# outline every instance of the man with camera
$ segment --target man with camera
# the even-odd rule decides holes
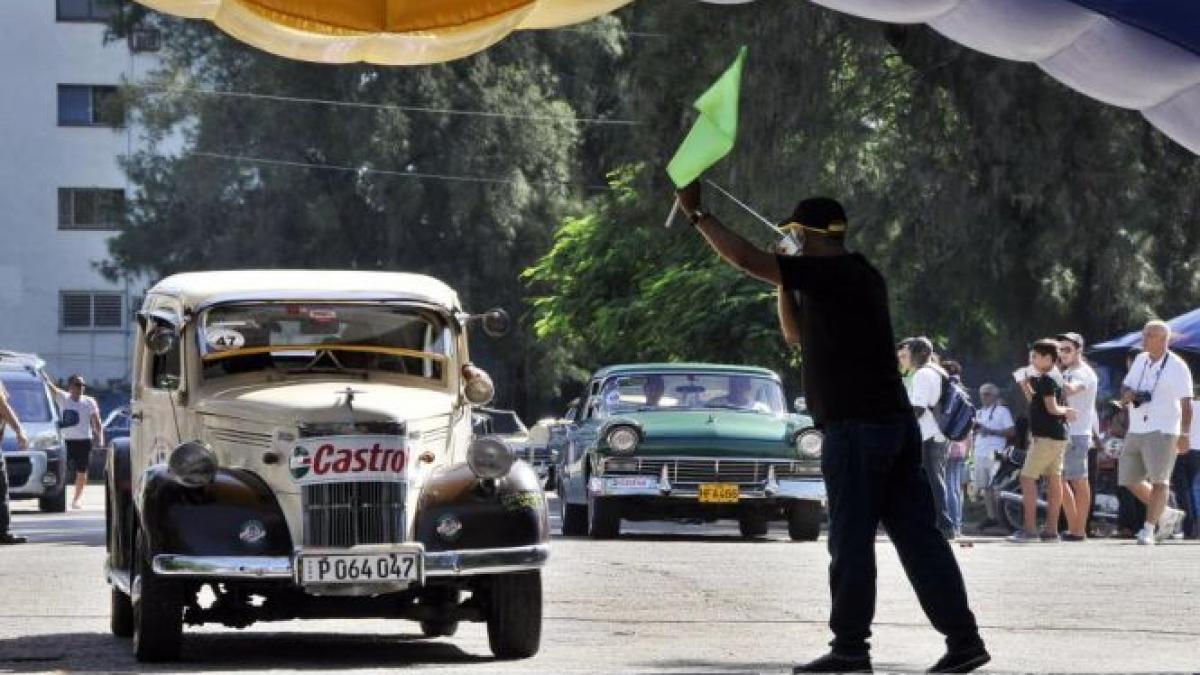
[[[1167,323],[1158,320],[1146,323],[1143,332],[1144,352],[1135,359],[1123,383],[1122,402],[1129,410],[1129,426],[1119,464],[1119,482],[1130,490],[1147,508],[1145,523],[1137,535],[1137,543],[1144,545],[1152,545],[1172,535],[1178,528],[1183,517],[1182,511],[1167,508],[1170,481],[1177,455],[1187,453],[1190,448],[1189,437],[1192,415],[1193,382],[1189,367],[1181,358],[1167,349],[1172,331]]]

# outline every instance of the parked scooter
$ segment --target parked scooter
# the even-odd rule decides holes
[[[1025,451],[1010,446],[996,456],[1000,464],[991,484],[999,501],[999,512],[1001,523],[1011,531],[1023,528],[1023,494],[1020,482],[1020,473],[1025,457]],[[1101,462],[1101,474],[1093,487],[1095,494],[1095,502],[1093,510],[1093,524],[1107,531],[1115,530],[1118,518],[1118,500],[1116,492],[1115,462],[1113,462],[1112,476],[1108,476]],[[1047,508],[1044,481],[1039,481],[1038,518],[1044,522]],[[1119,456],[1121,439],[1110,439],[1105,448],[1105,454],[1112,458]],[[1060,515],[1059,530],[1066,530],[1065,516]],[[1110,450],[1113,440],[1116,445]]]

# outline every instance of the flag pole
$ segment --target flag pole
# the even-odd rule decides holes
[[[745,210],[766,226],[772,230],[772,232],[778,235],[786,235],[787,233],[777,227],[767,219],[758,213],[752,208],[740,200],[728,191],[710,179],[705,178],[705,182],[716,189],[726,197]],[[678,207],[678,198],[676,202]]]

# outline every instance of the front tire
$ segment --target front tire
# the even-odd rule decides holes
[[[614,539],[619,537],[620,531],[620,515],[619,506],[614,498],[597,497],[589,493],[587,509],[588,521],[588,535],[594,539]]]
[[[788,507],[788,527],[789,537],[794,541],[815,541],[819,538],[822,513],[820,502],[811,501],[798,501]]]
[[[39,511],[47,513],[60,513],[65,512],[66,508],[67,493],[66,486],[55,495],[39,498]]]
[[[588,532],[588,510],[586,505],[571,504],[567,501],[563,487],[560,483],[557,491],[559,503],[562,534],[566,536],[586,536]]]
[[[132,603],[129,597],[113,586],[110,590],[110,631],[114,636],[122,638],[130,638],[134,632],[134,620]]]
[[[182,589],[177,583],[157,577],[152,571],[149,553],[143,534],[139,531],[136,536],[133,566],[134,571],[130,581],[134,599],[132,603],[132,632],[134,656],[140,662],[168,662],[178,660],[182,644],[182,631],[183,597]]]
[[[490,596],[487,620],[487,630],[490,649],[497,659],[520,659],[532,657],[539,651],[542,625],[542,587],[540,571],[496,575],[491,581]]]
[[[459,621],[420,621],[420,627],[423,635],[428,638],[447,637],[455,636],[459,626]]]
[[[769,523],[765,514],[758,512],[742,513],[738,519],[739,530],[743,539],[758,539],[766,537],[769,532]]]

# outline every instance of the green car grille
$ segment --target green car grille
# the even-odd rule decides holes
[[[604,475],[649,475],[662,476],[663,466],[667,467],[667,477],[672,485],[681,485],[720,482],[747,485],[761,484],[766,482],[770,468],[774,467],[776,480],[820,478],[820,471],[816,462],[768,460],[732,460],[693,458],[633,458],[637,463],[636,468],[626,466],[614,471],[610,462],[605,468]]]

